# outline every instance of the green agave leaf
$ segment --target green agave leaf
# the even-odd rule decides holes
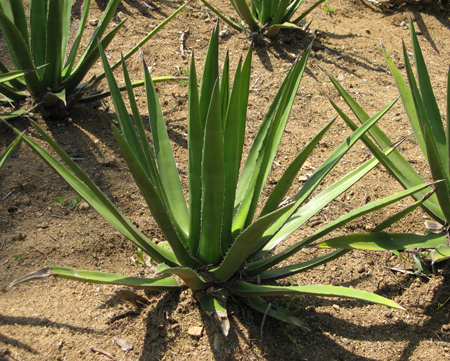
[[[199,248],[198,257],[203,263],[217,265],[222,258],[221,243],[222,212],[223,210],[224,188],[223,136],[220,103],[219,84],[217,80],[212,93],[209,110],[205,126],[202,163],[202,172],[201,227],[200,243]]]
[[[71,172],[45,150],[28,137],[23,134],[23,141],[45,162],[65,180],[77,193],[106,219],[110,223],[150,256],[158,262],[176,266],[178,262],[174,254],[160,247],[152,242],[129,221],[115,206],[106,196],[84,173],[56,143],[34,122],[30,122],[34,127],[70,168]],[[21,134],[17,129],[13,129],[16,134]]]
[[[201,305],[203,309],[209,316],[213,316],[218,323],[221,330],[225,337],[229,332],[230,326],[225,305],[225,300],[217,297],[211,296],[204,296],[200,301]]]
[[[368,137],[362,137],[361,139],[364,143],[405,189],[424,183],[423,179],[397,150],[394,150],[390,157],[382,157],[378,149]],[[329,75],[330,79],[361,123],[366,122],[370,117],[361,107],[344,89],[334,78]],[[441,223],[445,223],[445,217],[440,207],[436,196],[431,196],[424,204],[424,209],[429,215],[435,219],[439,219]],[[392,146],[392,142],[376,124],[369,131],[370,134],[380,147],[384,149]],[[356,125],[332,102],[332,104],[347,123],[352,129],[356,129]],[[429,190],[425,190],[412,196],[417,200],[422,199]]]
[[[15,25],[19,31],[28,48],[29,48],[29,40],[27,24],[27,20],[22,0],[10,0],[10,6],[12,13]]]
[[[260,258],[283,241],[293,232],[329,203],[353,185],[377,165],[376,159],[371,159],[326,189],[300,209],[284,222],[282,226],[275,235],[269,232],[272,227],[276,229],[273,225],[266,231],[258,245],[248,259],[255,259]],[[273,263],[276,259],[283,258],[288,254],[282,253],[260,260],[264,264]],[[250,263],[249,267],[254,273],[253,269],[257,264],[259,269],[259,263]],[[300,243],[304,245],[308,237]],[[280,222],[278,219],[274,224]],[[285,218],[280,216],[280,219]]]
[[[12,79],[9,85],[13,88],[18,90],[22,90],[26,88],[26,84],[23,81],[23,79]],[[3,74],[10,73],[10,72],[2,62],[0,60],[0,72]],[[15,64],[17,63],[12,62]],[[0,27],[1,29],[1,24]]]
[[[249,306],[254,309],[262,313],[279,320],[305,329],[309,331],[311,329],[296,316],[287,309],[278,305],[273,305],[264,301],[261,297],[249,297],[246,301]]]
[[[386,48],[381,44],[383,54],[385,58],[387,64],[393,76],[397,86],[398,90],[401,95],[402,102],[412,128],[414,132],[414,135],[428,163],[428,157],[425,144],[422,133],[421,126],[420,126],[413,98],[410,90],[406,82],[401,75],[399,71],[388,54]],[[410,66],[409,62],[404,66]]]
[[[35,68],[29,49],[20,32],[4,12],[0,11],[0,24],[3,34],[8,41],[10,47],[18,66],[18,69],[33,69]],[[39,95],[44,89],[36,73],[35,72],[31,72],[24,75],[24,78],[30,91],[33,96]]]
[[[399,309],[404,309],[396,303],[378,295],[364,291],[348,288],[336,286],[317,285],[297,286],[277,286],[257,285],[241,281],[240,281],[229,287],[231,292],[239,296],[246,297],[269,296],[298,295],[304,295],[330,297],[334,297],[356,299]]]
[[[222,254],[226,254],[232,243],[233,239],[231,231],[232,227],[234,204],[236,189],[236,185],[238,181],[241,153],[240,145],[236,138],[240,138],[240,132],[242,129],[240,122],[245,121],[245,117],[241,117],[240,111],[241,93],[241,73],[242,61],[240,60],[237,67],[233,83],[229,107],[224,119],[225,130],[224,131],[224,203],[222,215],[221,246]]]
[[[101,59],[108,83],[108,87],[110,90],[115,110],[116,110],[123,138],[128,144],[133,154],[138,160],[141,165],[146,171],[147,175],[150,173],[144,152],[133,124],[129,115],[121,94],[110,67],[102,46],[100,43],[99,47]],[[133,92],[130,90],[132,94],[128,94],[130,103],[133,110],[133,114],[138,123],[140,119],[140,115],[136,111],[136,106]],[[129,80],[129,79],[126,67],[124,65],[123,70],[125,78]],[[143,143],[147,143],[145,136],[142,140]],[[128,80],[127,83],[129,89],[129,81]]]
[[[414,188],[400,192],[391,196],[367,204],[342,216],[326,225],[310,236],[285,249],[277,254],[248,264],[246,273],[250,276],[255,276],[286,259],[297,252],[305,246],[321,238],[327,234],[357,218],[385,207],[397,201],[405,198],[417,191],[421,187],[414,187]],[[352,172],[356,175],[365,168],[373,168],[374,164],[377,164],[375,159],[373,159]],[[263,252],[257,253],[265,243],[262,244],[250,257],[254,259],[265,254]],[[339,182],[346,183],[346,176]],[[267,246],[264,250],[267,251],[271,249]],[[429,185],[425,184],[421,188],[427,187]],[[330,192],[329,188],[324,192]],[[354,175],[350,174],[347,176],[351,177]],[[353,182],[351,179],[349,183]]]
[[[46,42],[47,9],[48,1],[36,0],[30,0],[30,9],[29,13],[30,19],[30,32],[31,48],[32,54],[35,64],[40,65],[45,63]],[[38,71],[39,77],[42,77],[44,70]]]
[[[141,138],[141,143],[132,123],[102,48],[101,45],[99,46],[109,86],[113,96],[113,100],[117,113],[122,132],[114,127],[114,133],[121,149],[127,164],[136,182],[148,205],[151,212],[170,244],[174,252],[181,264],[192,267],[199,266],[199,262],[193,259],[189,254],[184,245],[187,241],[185,236],[179,228],[173,215],[172,210],[169,206],[165,192],[162,185],[161,173],[157,169],[137,108],[131,87],[131,83],[124,63],[124,74],[126,81],[137,128]],[[149,82],[152,82],[147,73],[145,77],[147,92],[147,96],[154,102],[156,98],[156,94],[152,99],[149,93],[156,91]],[[162,118],[162,114],[151,114],[149,115]],[[153,131],[154,137],[160,135]],[[156,128],[152,122],[152,130]],[[158,147],[159,143],[155,142],[155,147]],[[151,109],[155,109],[154,104]],[[155,125],[159,128],[160,124]]]
[[[151,179],[152,184],[157,185],[156,189],[162,198],[162,185],[160,184],[155,160],[153,154],[153,152],[149,143],[142,120],[140,115],[135,96],[133,92],[133,86],[124,60],[122,57],[122,68],[125,81],[128,98],[136,126],[137,132],[139,139],[131,134],[127,138],[127,142],[133,147],[135,154],[138,158],[147,175]],[[124,124],[128,128],[127,133],[135,133],[133,125],[125,107],[120,114],[122,119],[122,128],[124,131]],[[118,88],[114,78],[111,73],[107,69],[107,78],[111,83],[110,88],[114,88],[116,93],[114,97],[119,103],[121,100],[120,93],[120,88]],[[104,63],[104,67],[106,70],[107,60],[102,53],[102,62]],[[116,111],[119,108],[115,106]],[[134,142],[136,144],[130,144]],[[134,145],[140,145],[137,147]]]
[[[0,11],[2,11],[10,21],[13,25],[14,23],[14,19],[10,5],[8,1],[6,0],[0,0]],[[12,50],[10,39],[9,39],[6,35],[5,38],[10,56],[11,59],[14,65],[15,70],[20,68],[18,65],[17,60],[13,51]],[[5,31],[1,22],[0,23],[0,27],[3,33],[5,33]]]
[[[79,47],[82,39],[89,12],[91,0],[85,0],[82,13],[79,24],[78,30],[71,48],[66,61],[66,64],[62,72],[62,76],[65,81],[72,72],[73,66],[74,66]]]
[[[289,22],[285,22],[283,23],[270,26],[266,34],[266,35],[268,38],[272,38],[276,36],[281,29],[301,29],[301,27],[300,27],[295,24]]]
[[[377,164],[368,161],[369,166],[366,168],[359,168],[345,176],[342,180],[336,183],[326,191],[321,193],[320,198],[316,197],[305,206],[299,209],[301,205],[312,193],[324,178],[356,142],[373,125],[395,104],[396,100],[394,100],[368,121],[356,130],[342,143],[333,152],[315,172],[305,184],[294,198],[296,205],[293,209],[274,223],[266,232],[263,238],[267,244],[262,252],[264,254],[282,241],[324,206],[355,183],[371,169]]]
[[[195,291],[205,289],[208,287],[211,282],[206,281],[203,277],[193,270],[188,268],[172,267],[162,264],[158,266],[156,274],[167,274],[176,275],[180,277],[189,288]]]
[[[448,221],[450,218],[450,178],[448,174],[448,164],[443,164],[440,160],[447,156],[446,145],[445,146],[445,153],[440,155],[438,154],[438,150],[435,146],[435,139],[433,135],[429,131],[429,127],[424,127],[424,136],[428,151],[429,161],[430,168],[432,173],[433,179],[438,180],[445,180],[442,182],[440,182],[435,185],[436,194],[440,205],[443,212]]]
[[[13,101],[16,101],[23,100],[27,97],[21,92],[19,92],[15,91],[8,87],[3,85],[0,85],[0,94]],[[3,99],[2,102],[5,101],[5,104],[10,102]]]
[[[15,118],[24,114],[27,113],[27,110],[23,109],[19,109],[8,113],[0,113],[0,119],[7,120]]]
[[[335,248],[356,249],[379,250],[399,250],[411,248],[434,248],[446,242],[446,236],[441,234],[422,235],[394,233],[366,233],[364,234],[357,234],[349,235],[333,238],[329,240],[318,243],[317,246],[323,248]]]
[[[79,59],[74,71],[77,71],[80,66],[85,63],[85,59],[97,48],[98,39],[102,39],[102,44],[105,50],[106,47],[104,43],[102,38],[111,21],[115,14],[117,8],[121,0],[109,0],[106,8],[103,13],[103,15],[98,24],[92,36],[86,49]],[[93,67],[91,65],[89,68]],[[118,63],[120,64],[120,60]],[[125,19],[122,23],[126,20]]]
[[[282,21],[288,8],[291,2],[291,0],[279,0],[278,3],[278,7],[277,5],[276,11],[271,21],[271,24],[280,24],[285,21]]]
[[[303,3],[303,0],[294,0],[293,2],[292,0],[286,11],[282,20],[282,21],[277,22],[279,23],[289,21],[294,14],[302,3]],[[321,1],[323,0],[318,0]]]
[[[225,282],[240,268],[245,261],[250,253],[254,250],[259,241],[261,236],[274,220],[278,219],[281,215],[285,213],[295,205],[291,204],[273,212],[261,217],[240,234],[236,239],[224,259],[222,264],[217,268],[209,271],[218,282]]]
[[[82,282],[95,283],[114,285],[121,285],[154,291],[174,291],[180,288],[175,279],[171,277],[163,277],[151,279],[149,278],[131,277],[123,275],[96,271],[76,270],[69,268],[50,266],[31,273],[18,279],[11,284],[11,286],[34,279],[40,279],[50,276],[69,279]]]
[[[446,157],[446,142],[445,133],[439,110],[428,73],[427,69],[417,37],[412,18],[410,17],[409,22],[414,55],[418,79],[418,83],[429,122],[427,123],[434,142],[437,154],[439,155],[442,166],[448,177],[448,160]]]
[[[214,87],[219,75],[218,64],[219,53],[218,50],[219,23],[217,22],[211,36],[206,54],[200,87],[200,119],[203,131],[205,129],[205,125],[209,109]]]
[[[447,74],[447,104],[446,125],[446,129],[447,149],[447,158],[450,159],[450,67],[449,65],[449,70]],[[450,170],[449,168],[449,172],[450,174]]]
[[[6,160],[11,153],[19,143],[22,137],[20,134],[19,138],[18,136],[15,141],[10,145],[6,148],[4,152],[0,154],[0,169],[2,168]]]
[[[432,256],[433,264],[437,262],[441,262],[442,261],[450,258],[450,248],[448,245],[444,244],[440,244],[434,251]]]
[[[340,249],[323,256],[310,260],[296,264],[283,267],[263,272],[259,276],[261,280],[270,281],[276,280],[292,276],[298,273],[303,272],[329,262],[333,260],[341,257],[351,251],[346,249]]]
[[[260,215],[260,217],[272,211],[278,207],[287,193],[301,168],[313,150],[337,118],[335,117],[320,131],[296,157],[283,174],[272,191]]]
[[[190,219],[189,244],[189,250],[191,254],[196,255],[198,251],[200,241],[201,223],[201,203],[202,185],[201,178],[203,143],[203,128],[200,119],[199,97],[194,55],[192,53],[189,73],[188,94],[188,173],[189,195]]]
[[[16,70],[18,71],[12,71],[7,73],[1,74],[0,75],[0,83],[9,82],[14,79],[19,78],[25,75],[27,72],[20,70]]]
[[[450,185],[449,162],[447,155],[447,141],[439,109],[433,91],[428,73],[411,18],[410,19],[411,35],[419,86],[421,95],[419,95],[412,73],[407,67],[408,77],[410,82],[415,103],[418,110],[421,125],[427,150],[429,164],[434,180],[439,180],[444,179],[444,182],[440,183],[435,186],[438,200],[442,210],[447,220],[450,219]],[[406,65],[408,60],[404,60]]]
[[[243,169],[241,175],[236,193],[235,208],[237,210],[233,225],[233,234],[236,235],[244,228],[252,222],[264,184],[270,170],[280,141],[299,85],[304,71],[311,47],[310,46],[299,61],[294,64],[277,94],[261,126],[253,143]]]
[[[159,172],[159,177],[164,193],[165,203],[168,208],[175,225],[179,227],[185,236],[179,236],[186,239],[189,232],[189,214],[185,198],[171,146],[161,107],[159,103],[157,94],[148,69],[144,61],[144,74],[147,104],[150,125],[152,134],[154,153]],[[187,240],[184,243],[187,248]]]
[[[66,56],[68,41],[70,27],[71,19],[72,1],[70,0],[64,0],[63,6],[62,17],[62,28],[61,51],[61,71],[66,57]]]
[[[47,92],[44,96],[42,100],[43,105],[47,107],[52,107],[56,106],[57,103],[62,102],[65,106],[66,104],[66,93],[64,88],[62,91],[53,93],[54,92]]]
[[[242,157],[243,151],[243,147],[245,135],[246,123],[246,119],[248,103],[250,83],[252,54],[253,50],[252,44],[249,48],[241,70],[241,75],[240,108],[239,115],[240,119],[238,123],[239,125],[239,130],[236,138],[238,145],[237,147],[238,151],[238,156],[237,167],[240,168]]]
[[[262,1],[258,2],[259,6],[256,10],[258,14],[258,19],[261,24],[267,24],[274,15],[276,10],[276,7],[279,2],[279,0],[274,0],[276,1]]]
[[[418,201],[399,212],[390,217],[371,230],[371,232],[380,232],[385,229],[389,227],[400,220],[423,204],[423,202],[429,197],[425,196],[423,199]],[[431,191],[427,196],[431,196],[434,192],[435,191]]]
[[[224,131],[225,125],[225,119],[227,112],[229,103],[230,91],[230,79],[229,56],[229,52],[227,51],[222,71],[222,75],[220,81],[220,103],[221,111],[222,127]]]
[[[290,113],[306,64],[309,54],[311,48],[308,48],[298,63],[298,65],[293,67],[290,79],[278,104],[276,104],[277,109],[274,117],[271,123],[271,127],[265,139],[263,151],[259,154],[259,158],[254,176],[254,187],[252,192],[248,192],[238,213],[235,220],[236,225],[241,212],[246,218],[244,228],[252,223],[258,204],[259,199],[272,166]],[[250,203],[247,214],[245,213],[247,199]]]
[[[74,70],[70,75],[67,80],[63,85],[66,90],[66,94],[71,94],[79,85],[83,79],[100,57],[99,49],[97,45],[83,60],[78,62],[77,66]],[[104,37],[101,41],[102,48],[106,49],[111,42],[115,36],[125,23],[126,19],[120,23]]]
[[[181,264],[188,267],[200,267],[202,264],[193,258],[188,252],[182,241],[179,237],[180,233],[176,230],[171,218],[172,215],[167,211],[163,203],[156,190],[150,181],[131,148],[122,136],[117,128],[114,128],[114,134],[123,154],[125,161],[133,175],[134,179],[146,201],[152,214],[165,236],[171,246],[176,257]]]
[[[250,10],[246,1],[244,0],[231,0],[231,2],[235,8],[238,13],[245,22],[253,32],[258,31],[260,27],[259,26],[256,21],[255,17]],[[251,3],[253,5],[254,5],[252,1]],[[204,0],[201,1],[204,2]]]
[[[48,7],[48,11],[46,45],[46,61],[49,65],[45,68],[42,80],[42,84],[46,87],[53,88],[60,84],[62,76],[61,72],[63,64],[61,58],[63,57],[62,52],[63,32],[63,28],[65,4],[68,1],[60,0],[49,0]]]
[[[8,1],[6,0],[0,0],[0,9],[13,23],[14,21],[14,19],[12,11]]]

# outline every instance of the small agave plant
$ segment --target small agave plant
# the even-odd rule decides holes
[[[0,93],[6,96],[13,101],[23,100],[27,95],[22,91],[26,89],[33,97],[42,102],[45,106],[53,106],[62,101],[66,107],[70,107],[81,101],[92,101],[110,94],[98,95],[94,98],[86,96],[104,76],[104,73],[94,77],[87,82],[82,81],[98,60],[100,56],[97,39],[101,39],[101,44],[104,49],[108,46],[125,23],[126,18],[105,35],[106,31],[114,16],[120,0],[109,0],[103,15],[91,37],[88,45],[82,54],[78,53],[83,36],[90,8],[91,0],[85,0],[76,36],[73,43],[69,46],[69,34],[72,10],[72,0],[29,0],[29,14],[26,16],[23,0],[0,0],[0,29],[6,41],[8,52],[15,69],[25,71],[23,77],[11,80],[6,84],[0,84]],[[124,56],[127,59],[152,37],[188,4],[184,4],[146,36]],[[8,69],[0,61],[0,73],[7,73]],[[169,80],[173,77],[162,77],[159,81]],[[38,68],[34,73],[26,70]],[[119,66],[120,62],[113,66]]]
[[[283,307],[272,307],[264,297],[288,295],[307,295],[358,299],[397,308],[402,306],[381,296],[355,289],[327,285],[279,286],[274,281],[297,274],[342,256],[348,250],[338,250],[314,259],[282,267],[278,265],[305,247],[354,219],[404,198],[428,186],[424,184],[366,205],[335,220],[304,239],[295,240],[292,245],[277,253],[276,247],[330,202],[353,185],[379,163],[374,157],[314,197],[313,193],[324,178],[364,133],[391,108],[392,102],[347,138],[325,161],[305,183],[289,204],[285,198],[304,162],[334,121],[326,125],[296,157],[279,180],[264,205],[260,204],[261,194],[275,157],[311,48],[307,49],[302,58],[295,61],[261,124],[247,157],[243,160],[243,151],[251,65],[251,48],[244,60],[239,62],[231,87],[228,54],[219,80],[218,51],[218,25],[210,40],[199,90],[197,80],[194,56],[191,61],[188,91],[188,204],[185,198],[156,91],[145,63],[144,71],[151,135],[149,142],[134,96],[125,63],[123,69],[134,124],[131,119],[104,54],[102,58],[120,126],[112,128],[125,160],[154,218],[166,240],[157,244],[148,238],[119,211],[105,195],[37,124],[32,124],[68,166],[67,168],[24,134],[23,140],[81,196],[108,221],[159,264],[155,278],[143,278],[93,271],[84,271],[51,266],[23,277],[13,284],[32,279],[53,276],[85,282],[122,285],[151,290],[174,291],[182,287],[173,276],[178,276],[186,286],[194,290],[204,310],[218,320],[225,336],[230,328],[225,307],[228,296],[241,297],[253,308],[285,322],[301,325],[300,320]],[[388,154],[394,149],[390,148],[384,153]]]
[[[298,17],[291,19],[303,2],[303,0],[250,0],[249,5],[247,0],[229,0],[241,18],[248,26],[252,32],[259,32],[270,38],[274,38],[282,28],[291,29],[300,29],[298,24],[302,24],[306,16],[326,0],[318,0]],[[204,4],[230,25],[241,31],[243,30],[243,27],[227,18],[219,11],[215,8],[206,0],[201,0]]]

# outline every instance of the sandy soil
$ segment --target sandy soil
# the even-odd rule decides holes
[[[136,248],[90,208],[62,208],[53,198],[65,195],[66,199],[76,199],[75,193],[22,143],[0,172],[0,360],[328,360],[442,360],[450,358],[450,285],[443,269],[428,277],[395,272],[391,268],[408,269],[409,265],[389,252],[356,251],[330,263],[286,280],[291,284],[326,284],[349,286],[383,295],[401,304],[407,311],[399,311],[354,301],[305,297],[279,299],[309,325],[311,332],[267,319],[261,331],[263,317],[239,302],[230,302],[231,333],[227,338],[222,337],[216,324],[201,312],[190,291],[186,289],[178,293],[138,293],[148,299],[148,305],[138,308],[118,297],[111,286],[82,284],[63,280],[46,279],[9,287],[13,280],[48,265],[53,265],[134,275],[149,272],[133,264]],[[248,146],[292,62],[315,39],[313,50],[276,161],[281,165],[270,172],[266,196],[288,164],[304,146],[335,114],[328,97],[347,109],[318,64],[332,74],[372,115],[397,96],[397,90],[384,62],[379,43],[381,39],[397,64],[402,65],[401,40],[409,41],[408,16],[413,16],[441,110],[445,110],[446,74],[450,60],[450,22],[448,16],[429,5],[396,7],[387,12],[376,11],[363,0],[330,0],[328,6],[336,9],[330,14],[319,9],[310,15],[312,32],[281,31],[274,40],[256,39],[251,80],[252,88],[248,112]],[[37,108],[33,116],[86,172],[129,218],[151,238],[161,240],[162,236],[151,217],[127,169],[111,131],[111,122],[115,117],[112,104],[108,98],[103,104],[77,106],[69,112],[52,112]],[[217,18],[195,0],[185,10],[142,49],[154,76],[184,74],[192,50],[201,70],[209,37]],[[290,237],[292,242],[351,209],[401,190],[393,178],[381,167],[377,167],[361,181],[329,205],[307,225]],[[107,53],[112,62],[179,6],[181,1],[156,1],[126,0],[119,7],[116,21],[128,15],[128,21]],[[186,170],[186,86],[177,82],[157,85],[181,174]],[[350,133],[340,118],[312,155],[305,173],[313,171]],[[221,24],[221,60],[230,50],[232,71],[250,45],[247,36]],[[411,131],[402,107],[399,102],[379,123],[394,142]],[[319,188],[324,189],[370,156],[359,142]],[[366,231],[412,202],[406,200],[384,211],[356,221],[333,235]],[[428,180],[427,168],[414,140],[408,140],[399,148],[409,162]],[[420,209],[393,227],[394,231],[423,233],[426,216]],[[127,62],[134,81],[142,78],[141,61],[137,55]],[[15,125],[43,144],[26,119],[15,119]],[[15,138],[6,127],[0,126],[0,151]],[[99,0],[92,4],[90,20],[99,19],[107,1]],[[233,9],[226,1],[213,0],[228,16],[237,19]],[[135,93],[142,113],[146,112],[145,95],[141,89]],[[288,262],[305,261],[316,249],[293,256]],[[190,336],[190,326],[203,326],[201,337]],[[81,4],[77,0],[73,14],[74,25],[79,21]],[[180,50],[180,37],[187,29],[184,58]],[[133,348],[123,352],[117,341],[124,340]],[[91,74],[102,72],[98,65]],[[22,105],[28,109],[34,105],[30,102]],[[1,60],[6,61],[6,53],[1,52]],[[412,262],[412,255],[406,252],[405,256]],[[306,0],[303,9],[314,1]]]

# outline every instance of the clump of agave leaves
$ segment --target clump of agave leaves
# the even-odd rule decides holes
[[[33,0],[29,2],[29,17],[25,12],[23,0],[0,0],[0,28],[6,41],[9,55],[15,69],[27,72],[21,78],[12,79],[6,84],[0,85],[0,93],[15,102],[26,98],[25,89],[35,98],[46,106],[53,106],[62,102],[68,109],[80,101],[93,101],[110,94],[98,94],[94,97],[88,97],[87,94],[95,89],[97,84],[104,78],[104,74],[99,74],[86,82],[82,81],[100,57],[97,39],[101,39],[101,44],[104,49],[108,46],[125,23],[125,18],[108,33],[106,31],[114,16],[120,0],[109,0],[105,10],[95,29],[85,50],[80,55],[79,50],[83,36],[90,8],[91,0],[85,0],[77,32],[73,43],[69,45],[69,34],[72,12],[72,0]],[[147,35],[124,56],[126,60],[152,37],[187,5],[187,3],[178,9]],[[0,73],[7,73],[8,69],[0,61]],[[160,77],[158,81],[170,80],[174,77]],[[121,62],[117,62],[112,68],[119,66]],[[34,73],[26,70],[36,68]],[[142,85],[137,82],[134,86]]]
[[[299,16],[291,20],[298,9],[304,0],[250,0],[249,5],[247,0],[230,0],[236,11],[252,32],[258,32],[270,38],[275,37],[282,28],[289,29],[300,29],[299,25],[303,23],[306,16],[326,0],[318,0]],[[215,8],[206,0],[201,0],[204,4],[218,15],[222,19],[235,28],[241,31],[244,29],[241,25],[235,23],[223,15],[220,11]]]
[[[416,201],[396,216],[372,230],[376,231],[381,227],[385,228],[391,223],[398,220],[420,207],[436,222],[426,222],[438,224],[430,227],[430,232],[424,235],[396,233],[384,233],[384,242],[380,242],[380,236],[368,235],[353,235],[353,240],[350,245],[347,239],[338,238],[324,242],[320,246],[334,248],[344,248],[380,250],[402,250],[410,248],[433,248],[432,263],[438,262],[450,258],[450,248],[448,244],[448,230],[450,214],[450,111],[450,70],[447,75],[447,112],[446,129],[433,91],[433,89],[411,17],[410,20],[411,42],[416,65],[417,79],[414,75],[408,53],[404,43],[403,48],[405,67],[409,84],[403,79],[399,71],[383,46],[382,50],[402,98],[403,105],[418,145],[429,167],[432,179],[436,182],[434,194],[429,187],[411,195]],[[378,147],[390,147],[392,143],[383,131],[375,125],[369,131],[375,143],[367,135],[360,138],[400,184],[406,189],[410,189],[424,182],[422,178],[397,149],[391,155],[385,156]],[[351,109],[360,122],[364,124],[370,117],[362,108],[335,79],[330,78]],[[350,127],[355,129],[356,126],[345,113],[332,102],[333,105]],[[416,258],[419,269],[423,269],[421,261]]]
[[[271,306],[263,297],[287,295],[304,295],[351,298],[401,308],[398,304],[381,296],[354,289],[327,285],[279,286],[273,281],[297,274],[342,256],[348,250],[338,250],[310,260],[282,267],[277,266],[303,248],[356,218],[386,206],[424,188],[425,184],[364,206],[332,222],[306,238],[293,241],[292,245],[277,253],[276,247],[330,202],[354,184],[379,163],[374,157],[314,197],[313,193],[319,184],[353,145],[396,101],[389,104],[339,145],[302,187],[289,204],[282,206],[285,196],[307,158],[334,121],[329,122],[295,158],[278,182],[262,208],[260,204],[261,194],[275,157],[311,48],[307,49],[301,59],[296,60],[282,84],[259,129],[247,157],[243,160],[243,149],[251,65],[251,48],[244,60],[239,61],[231,88],[228,54],[219,80],[217,25],[210,40],[199,90],[197,81],[194,56],[191,61],[188,91],[188,159],[189,207],[185,198],[156,91],[145,63],[144,74],[151,133],[150,143],[138,111],[125,63],[123,68],[134,125],[130,117],[104,54],[102,58],[120,126],[112,128],[125,160],[154,218],[165,237],[165,241],[157,244],[149,239],[119,211],[105,195],[37,124],[32,124],[66,164],[68,168],[24,134],[23,140],[81,196],[108,221],[159,264],[155,278],[145,278],[51,266],[23,277],[13,284],[36,278],[54,276],[85,282],[124,285],[143,289],[171,291],[183,287],[171,276],[178,276],[186,286],[194,290],[204,310],[217,319],[224,334],[228,334],[229,324],[226,311],[227,296],[243,297],[252,308],[289,323],[300,325],[300,320],[283,307]],[[388,154],[394,149],[390,148],[384,152]],[[245,160],[240,176],[239,170]]]

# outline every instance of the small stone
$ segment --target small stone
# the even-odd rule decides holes
[[[37,228],[45,229],[49,227],[49,223],[47,222],[43,222],[43,223],[37,226]]]
[[[48,207],[47,211],[48,209],[48,212],[52,212],[53,211],[52,207]]]
[[[210,23],[211,21],[212,20],[208,18],[203,21],[206,23]]]
[[[367,34],[371,34],[371,33],[370,29],[367,29],[365,30]]]
[[[365,272],[365,267],[364,266],[360,266],[362,267],[358,268],[357,272],[361,274]]]
[[[368,260],[367,263],[369,266],[373,266],[374,265],[374,261],[372,260]]]
[[[308,177],[306,176],[299,176],[298,179],[300,182],[304,182],[308,180]]]
[[[192,326],[188,329],[187,333],[191,336],[199,338],[202,336],[203,330],[203,326]]]
[[[26,233],[19,233],[14,236],[15,240],[19,241],[23,241],[26,237]]]
[[[89,21],[89,25],[94,27],[98,25],[99,21],[98,19],[94,19]]]
[[[339,305],[335,304],[333,304],[332,307],[334,309],[337,311],[339,311],[340,307]]]
[[[133,349],[133,345],[132,345],[122,338],[118,337],[114,337],[113,339],[114,343],[115,341],[120,348],[121,346],[122,351],[125,352],[129,351]]]
[[[82,202],[79,203],[79,210],[83,212],[85,212],[89,210],[90,206],[87,202],[82,201]]]

